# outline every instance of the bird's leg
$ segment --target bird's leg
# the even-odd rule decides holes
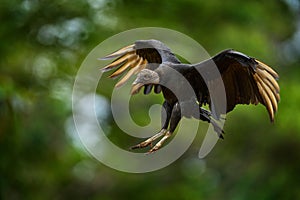
[[[171,113],[170,123],[170,127],[169,129],[160,141],[156,143],[154,147],[149,150],[148,153],[152,153],[158,150],[164,143],[172,134],[175,130],[178,124],[181,119],[181,112],[180,107],[178,101],[174,106]]]
[[[149,146],[149,144],[152,148],[152,143],[159,138],[166,134],[168,126],[169,126],[170,119],[172,111],[172,106],[165,101],[163,104],[163,108],[161,112],[161,118],[162,128],[158,133],[144,141],[138,144],[131,147],[131,149],[143,148]]]
[[[223,137],[224,132],[222,128],[216,123],[215,119],[214,119],[209,111],[205,109],[200,107],[200,113],[195,116],[194,117],[199,119],[203,121],[207,121],[207,122],[212,124],[214,128],[214,129],[218,135],[220,137],[218,138],[224,139],[224,135]]]
[[[169,125],[172,112],[173,106],[174,105],[171,105],[165,101],[164,100],[163,107],[163,108],[161,112],[161,120],[162,130],[165,129],[163,130],[167,130],[167,129]]]

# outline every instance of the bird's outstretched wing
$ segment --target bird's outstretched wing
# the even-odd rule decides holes
[[[227,108],[227,112],[229,112],[238,104],[255,104],[262,103],[267,109],[271,121],[275,120],[274,119],[274,115],[278,108],[278,103],[280,99],[280,88],[277,81],[279,78],[278,74],[270,67],[262,62],[254,58],[252,58],[239,52],[232,50],[227,50],[218,54],[211,59],[216,65],[222,77],[225,89],[226,94]],[[209,71],[211,66],[206,61],[199,64],[194,65],[195,68],[199,70]]]
[[[114,87],[119,87],[126,83],[128,79],[132,76],[137,74],[143,69],[147,68],[148,69],[155,70],[162,62],[166,62],[179,63],[179,61],[169,48],[161,42],[156,40],[139,40],[132,44],[122,48],[102,58],[103,60],[116,58],[113,62],[102,68],[102,72],[109,71],[116,68],[116,70],[108,77],[112,78],[116,78],[124,74],[125,74],[119,81]],[[146,84],[144,92],[145,94],[151,92],[152,86]]]

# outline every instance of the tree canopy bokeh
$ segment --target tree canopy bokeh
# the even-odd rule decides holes
[[[0,195],[1,199],[107,199],[140,199],[144,198],[169,199],[300,199],[299,173],[300,165],[300,92],[299,69],[300,53],[300,0],[246,1],[231,0],[224,2],[216,0],[205,1],[187,0],[162,1],[112,0],[76,0],[72,1],[48,0],[5,0],[0,3],[1,35],[0,56]],[[122,31],[134,28],[151,26],[170,28],[181,32],[195,39],[212,55],[224,49],[232,48],[258,58],[273,67],[280,74],[281,100],[274,124],[270,123],[266,112],[263,106],[239,106],[227,116],[225,127],[226,139],[218,143],[210,154],[204,159],[200,159],[196,156],[203,136],[198,136],[186,153],[173,164],[158,171],[144,174],[128,174],[111,169],[90,157],[73,135],[71,98],[74,79],[82,61],[93,48],[107,38]],[[111,139],[122,144],[133,144],[139,140],[124,140],[124,134],[115,124],[109,113],[104,121],[109,127]],[[160,97],[153,95],[144,97],[147,105]],[[109,99],[109,92],[99,91],[102,97]],[[148,111],[136,114],[143,119]],[[200,126],[207,127],[206,123],[201,122]]]

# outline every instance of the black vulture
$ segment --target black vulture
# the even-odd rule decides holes
[[[223,138],[223,131],[216,122],[220,118],[222,114],[232,111],[237,104],[256,104],[261,103],[266,107],[271,121],[274,122],[274,116],[278,108],[278,103],[280,99],[278,80],[279,76],[272,68],[258,60],[236,51],[230,49],[223,51],[211,58],[202,62],[194,64],[183,64],[167,46],[158,40],[138,40],[133,44],[125,47],[103,58],[104,59],[115,59],[112,63],[102,68],[102,73],[117,68],[109,77],[115,78],[125,74],[115,86],[120,87],[133,75],[138,75],[132,85],[131,95],[138,93],[141,88],[144,87],[144,94],[149,94],[154,86],[154,92],[158,93],[162,92],[165,100],[163,103],[166,115],[162,123],[162,128],[158,133],[146,140],[132,147],[132,149],[151,146],[149,153],[153,152],[159,149],[162,145],[173,133],[182,117],[193,117],[207,122],[212,124],[219,137]],[[210,91],[207,86],[208,82],[215,82],[221,80],[225,91],[226,105],[224,110],[219,112],[213,112]],[[194,96],[186,92],[186,86],[179,81],[179,78],[173,76],[172,69],[181,74],[190,85],[195,95]],[[193,105],[192,108],[197,108],[192,111],[183,112],[183,105]],[[210,75],[215,67],[218,71],[217,75]],[[207,110],[201,107],[207,104],[211,110]],[[152,143],[161,137],[161,139],[152,147]],[[179,98],[176,94],[186,94]],[[174,86],[170,89],[169,85]],[[212,87],[212,90],[218,89]]]

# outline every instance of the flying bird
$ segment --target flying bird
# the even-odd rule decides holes
[[[149,94],[153,89],[155,93],[162,93],[164,97],[162,116],[162,128],[158,133],[144,141],[130,148],[134,149],[151,146],[149,153],[156,152],[172,134],[183,116],[189,118],[193,117],[212,124],[216,133],[222,139],[224,132],[217,122],[222,117],[221,115],[232,111],[237,104],[263,104],[266,108],[272,123],[274,120],[274,116],[277,111],[280,98],[280,88],[277,81],[280,77],[271,67],[256,59],[234,50],[224,50],[211,58],[195,64],[183,64],[170,49],[164,44],[157,40],[138,40],[135,43],[120,49],[106,56],[101,59],[115,59],[113,62],[102,68],[102,72],[104,72],[116,69],[109,77],[116,78],[123,75],[115,87],[120,87],[127,82],[132,75],[138,75],[132,85],[131,92],[132,95],[136,94],[144,87],[144,94]],[[218,106],[219,96],[215,97],[211,94],[222,94],[222,86],[225,97],[225,108]],[[208,110],[202,107],[206,105],[210,106]],[[162,138],[154,145],[151,144],[160,138]]]

